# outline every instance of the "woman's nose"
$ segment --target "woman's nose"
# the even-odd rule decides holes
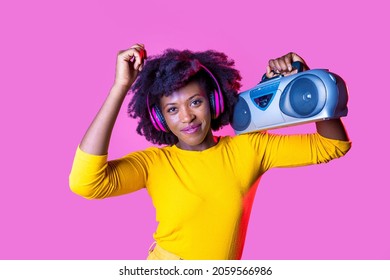
[[[195,117],[195,116],[192,111],[191,109],[187,108],[183,108],[180,113],[180,118],[183,123],[189,123],[193,121]]]

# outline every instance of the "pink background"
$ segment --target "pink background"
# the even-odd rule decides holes
[[[312,68],[327,68],[343,77],[348,83],[350,94],[350,114],[344,119],[354,146],[347,156],[325,165],[301,168],[272,170],[263,177],[253,207],[243,259],[390,259],[390,210],[388,122],[390,94],[386,88],[389,77],[388,11],[384,1],[223,1],[198,0],[194,1],[45,1],[1,1],[0,8],[1,43],[0,48],[1,134],[0,259],[144,259],[156,225],[151,202],[145,190],[126,196],[100,201],[87,201],[71,193],[68,187],[68,178],[75,150],[84,132],[102,103],[113,81],[116,53],[136,42],[144,42],[151,56],[167,48],[200,50],[215,49],[224,52],[234,59],[243,77],[243,90],[255,85],[263,74],[268,60],[291,51],[301,54]],[[147,147],[148,143],[135,133],[136,122],[126,116],[124,105],[113,133],[110,151],[110,159]],[[285,132],[313,131],[313,124],[290,129]],[[221,133],[232,134],[231,127]]]

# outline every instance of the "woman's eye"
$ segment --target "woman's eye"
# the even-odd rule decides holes
[[[192,105],[197,106],[201,105],[203,102],[201,99],[197,99],[193,101],[192,104]]]
[[[175,112],[176,111],[176,107],[171,107],[167,109],[167,113],[170,113],[171,114]]]

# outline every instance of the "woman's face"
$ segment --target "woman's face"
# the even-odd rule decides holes
[[[211,116],[209,100],[205,91],[201,85],[196,81],[193,81],[168,96],[163,96],[160,101],[161,110],[168,126],[172,133],[176,135],[179,139],[177,146],[182,149],[200,151],[207,149],[215,145],[216,142],[214,140],[211,129]]]

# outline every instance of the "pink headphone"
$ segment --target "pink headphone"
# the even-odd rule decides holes
[[[217,80],[210,70],[201,64],[198,65],[201,67],[211,76],[215,83],[217,89],[209,96],[209,100],[211,109],[212,117],[213,119],[217,119],[224,111],[224,105],[223,96],[219,85]],[[150,108],[149,99],[149,95],[147,95],[147,105],[150,118],[154,127],[159,131],[168,132],[169,130],[168,126],[164,118],[162,113],[156,104]]]

